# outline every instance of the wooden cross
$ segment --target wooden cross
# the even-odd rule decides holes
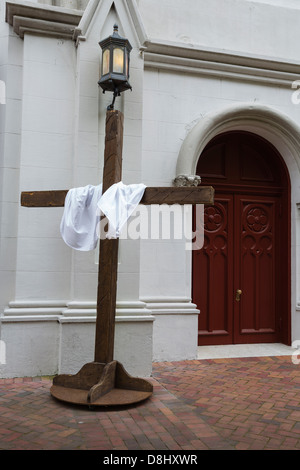
[[[63,401],[79,404],[86,404],[90,407],[97,405],[121,405],[139,402],[149,397],[152,393],[152,384],[144,379],[131,377],[125,370],[121,363],[113,360],[118,262],[118,239],[109,239],[101,237],[100,244],[98,281],[95,347],[94,361],[83,366],[77,374],[73,375],[61,374],[54,377],[51,392],[53,396]],[[116,110],[108,110],[106,117],[106,127],[103,178],[103,193],[112,185],[122,180],[123,114]],[[214,196],[214,191],[212,187],[147,187],[140,204],[213,204]],[[21,192],[21,205],[28,207],[56,207],[63,206],[68,190]]]

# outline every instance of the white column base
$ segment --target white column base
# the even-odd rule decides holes
[[[144,298],[142,299],[146,304],[147,309],[151,310],[155,320],[153,330],[153,362],[171,361],[190,360],[197,358],[198,325],[198,315],[200,313],[195,304],[191,303],[191,299],[185,298],[156,298]]]
[[[6,378],[15,377],[53,375],[59,373],[76,373],[86,363],[94,360],[94,350],[96,311],[96,305],[92,302],[66,302],[62,301],[48,302],[10,302],[10,304],[0,319],[1,327],[1,340],[5,348],[5,358],[0,357],[0,377]],[[129,374],[134,376],[145,377],[151,375],[152,367],[152,334],[154,318],[143,302],[118,302],[116,314],[115,343],[114,358],[122,363]]]

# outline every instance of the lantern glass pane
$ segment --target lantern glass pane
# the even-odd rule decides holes
[[[109,73],[109,69],[110,55],[110,51],[111,50],[107,49],[103,51],[102,72],[102,75],[105,75]]]
[[[123,73],[124,63],[124,55],[123,50],[119,48],[115,48],[113,52],[113,72],[118,73]]]
[[[125,74],[127,78],[129,75],[128,64],[129,66],[129,57],[127,52],[125,50]]]

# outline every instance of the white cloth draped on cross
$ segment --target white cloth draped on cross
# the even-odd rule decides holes
[[[110,186],[102,196],[102,184],[96,186],[88,185],[84,187],[74,188],[68,191],[65,201],[64,210],[60,226],[60,232],[65,243],[72,248],[81,251],[89,251],[96,248],[99,236],[97,229],[102,213],[106,216],[109,222],[108,227],[107,238],[118,238],[123,227],[142,199],[146,186],[142,184],[123,185],[123,181]]]

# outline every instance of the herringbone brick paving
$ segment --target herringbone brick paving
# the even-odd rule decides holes
[[[146,450],[260,450],[300,450],[300,365],[293,364],[290,356],[282,357],[201,360],[177,362],[154,363],[152,382],[154,386],[153,396],[147,401],[132,407],[88,409],[59,402],[50,396],[51,377],[33,378],[0,379],[0,450]]]

